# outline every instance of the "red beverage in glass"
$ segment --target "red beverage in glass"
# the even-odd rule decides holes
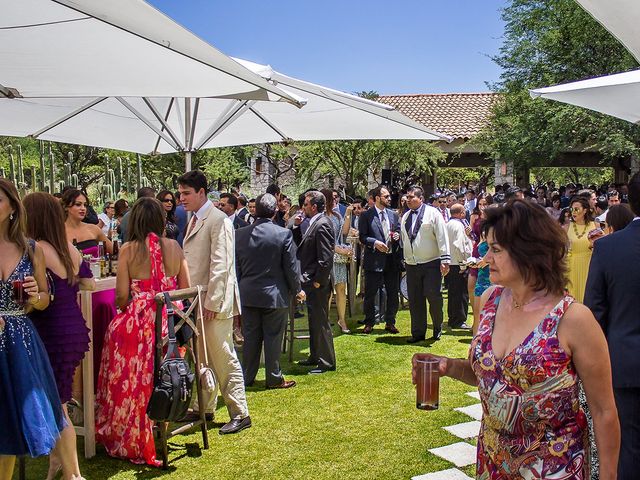
[[[24,283],[23,279],[17,279],[12,281],[13,293],[13,298],[16,304],[20,305],[24,305],[26,301],[26,295],[24,291],[23,284]]]
[[[416,402],[416,408],[423,410],[435,410],[439,408],[439,359],[428,359],[426,360],[417,360],[416,369],[416,374],[417,380],[416,387],[417,391]]]

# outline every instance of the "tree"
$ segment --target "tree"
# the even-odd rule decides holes
[[[640,129],[630,123],[580,108],[556,102],[530,99],[528,89],[579,80],[590,77],[629,70],[638,66],[635,60],[613,36],[572,0],[511,0],[502,15],[506,25],[503,45],[494,60],[503,70],[499,82],[491,87],[505,96],[495,107],[490,123],[472,143],[493,158],[512,160],[519,166],[546,165],[567,150],[599,150],[606,160],[639,154]]]

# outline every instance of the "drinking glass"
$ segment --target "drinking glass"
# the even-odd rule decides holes
[[[417,380],[416,385],[416,408],[423,410],[435,410],[439,408],[439,359],[423,359],[417,360],[416,371]]]
[[[18,273],[15,278],[12,282],[12,293],[14,302],[22,307],[26,303],[27,295],[24,289],[24,273]]]

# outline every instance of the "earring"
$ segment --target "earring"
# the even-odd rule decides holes
[[[9,220],[13,220],[14,216],[13,213],[11,213],[9,218],[11,219]]]

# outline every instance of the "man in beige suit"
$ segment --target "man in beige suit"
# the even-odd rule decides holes
[[[179,177],[178,182],[181,201],[187,211],[192,213],[183,242],[184,253],[188,263],[192,285],[207,285],[207,292],[203,304],[203,312],[205,328],[204,336],[207,347],[208,361],[214,372],[230,416],[231,420],[220,429],[220,434],[235,433],[251,426],[244,386],[243,372],[235,351],[232,336],[234,315],[240,314],[240,304],[235,265],[234,228],[227,216],[215,207],[207,197],[207,179],[201,171],[193,170]],[[217,397],[216,391],[206,401],[207,409],[213,411]]]

